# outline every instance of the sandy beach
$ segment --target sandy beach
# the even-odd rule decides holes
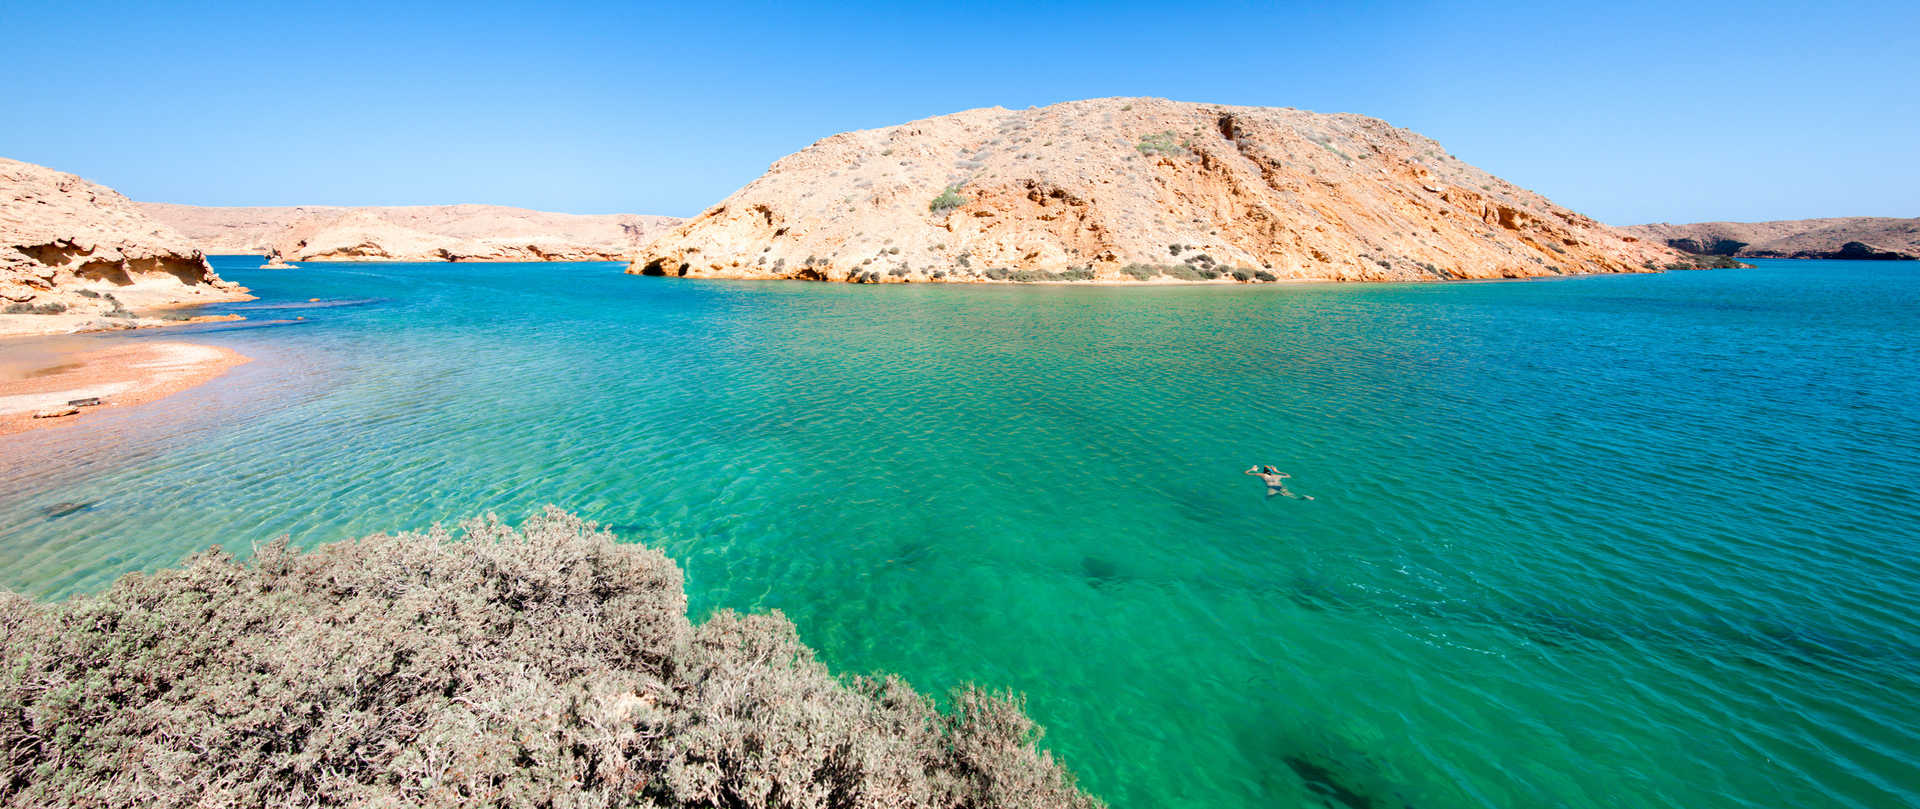
[[[5,358],[0,358],[0,435],[84,422],[95,411],[144,405],[216,378],[250,359],[227,348],[180,342],[128,342],[98,348],[98,340],[9,345]]]

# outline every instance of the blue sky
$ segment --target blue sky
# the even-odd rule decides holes
[[[0,96],[11,103],[0,155],[76,172],[139,199],[214,205],[495,203],[569,212],[694,214],[760,174],[770,162],[829,134],[982,106],[1025,107],[1081,98],[1125,95],[1369,114],[1437,138],[1459,157],[1610,223],[1857,215],[1920,216],[1920,3],[1643,3],[1533,10],[1522,4],[987,3],[675,6],[555,2],[532,4],[349,2],[280,8],[267,3],[113,3],[0,0],[8,66],[0,74]]]

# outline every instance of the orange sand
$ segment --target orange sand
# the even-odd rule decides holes
[[[214,379],[250,359],[227,348],[177,342],[132,342],[101,349],[71,353],[53,353],[31,366],[0,369],[0,435],[84,422],[93,411],[136,406],[151,402]],[[34,412],[65,409],[68,401],[97,396],[103,404],[79,408],[80,414],[54,418],[33,418]]]

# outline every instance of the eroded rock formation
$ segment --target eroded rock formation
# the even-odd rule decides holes
[[[154,203],[138,203],[149,214],[180,229],[210,254],[262,254],[290,261],[627,261],[647,241],[682,220],[669,217],[634,215],[573,215],[487,205],[462,205],[347,208],[323,206],[273,207],[207,207]]]
[[[0,308],[0,334],[43,333],[156,324],[149,310],[158,307],[248,299],[244,289],[219,279],[198,249],[180,233],[150,218],[123,196],[103,186],[46,167],[0,158]]]
[[[836,134],[775,163],[767,173],[714,207],[648,244],[628,272],[685,277],[784,278],[869,282],[1027,280],[1414,280],[1650,271],[1685,260],[1667,245],[1636,239],[1455,159],[1430,139],[1364,116],[1111,97],[1026,110],[976,109],[886,128]]]
[[[1846,217],[1758,222],[1709,222],[1686,224],[1655,223],[1621,228],[1627,232],[1695,254],[1763,258],[1809,258],[1863,260],[1920,260],[1920,218]]]

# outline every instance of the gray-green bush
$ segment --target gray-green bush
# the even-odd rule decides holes
[[[1672,262],[1664,267],[1668,270],[1726,269],[1747,268],[1752,267],[1729,256],[1717,256],[1703,255],[1701,256],[1688,256],[1678,261]]]
[[[965,204],[966,199],[957,193],[960,186],[950,186],[930,202],[929,208],[932,213],[942,213],[961,206]]]
[[[1190,152],[1190,142],[1170,130],[1145,135],[1135,147],[1143,155],[1184,155]]]
[[[1096,807],[1037,743],[1039,733],[1016,698],[967,687],[954,692],[945,713],[897,678],[833,677],[781,616],[719,612],[697,626],[688,621],[680,570],[666,557],[552,508],[517,531],[493,519],[467,523],[457,537],[441,529],[324,545],[302,554],[277,542],[243,565],[217,548],[155,575],[130,575],[99,595],[49,605],[0,594],[0,805],[23,807],[217,806],[736,807]]]

